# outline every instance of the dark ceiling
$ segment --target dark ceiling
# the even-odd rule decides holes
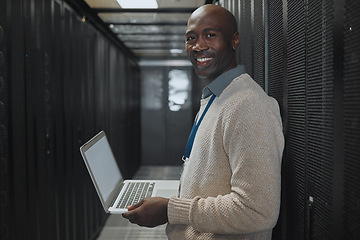
[[[131,54],[134,54],[138,59],[150,58],[177,59],[186,58],[186,54],[184,50],[184,35],[188,18],[194,10],[202,5],[217,2],[212,0],[157,0],[158,5],[158,9],[124,9],[118,4],[116,0],[68,0],[68,2],[73,5],[84,15],[84,19],[92,22],[95,26],[125,49]],[[129,51],[125,48],[131,49]]]

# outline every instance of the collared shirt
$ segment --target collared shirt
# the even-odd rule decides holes
[[[238,65],[238,66],[227,71],[222,74],[204,88],[202,92],[202,99],[209,97],[211,94],[215,94],[217,98],[218,97],[219,97],[223,90],[231,83],[233,79],[240,75],[245,73],[245,67],[242,65]]]

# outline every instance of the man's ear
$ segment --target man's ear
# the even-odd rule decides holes
[[[239,34],[240,33],[236,32],[233,34],[232,43],[232,47],[234,51],[236,50],[239,44]]]

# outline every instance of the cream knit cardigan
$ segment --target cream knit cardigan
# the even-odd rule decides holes
[[[169,222],[166,231],[170,240],[201,239],[271,239],[272,229],[275,225],[278,218],[280,202],[280,188],[281,162],[284,143],[281,119],[277,102],[266,94],[258,84],[247,74],[242,74],[231,82],[220,95],[216,97],[205,116],[197,132],[189,161],[185,164],[181,179],[180,197],[171,198],[168,205],[168,214]],[[201,100],[200,115],[211,97]]]

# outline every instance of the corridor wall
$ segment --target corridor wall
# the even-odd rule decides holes
[[[255,0],[220,0],[219,3],[234,13],[239,22],[240,44],[238,55],[238,62],[245,65],[248,73],[272,96],[279,102],[283,120],[286,143],[282,165],[282,201],[280,218],[273,232],[273,239],[335,239],[360,239],[360,85],[360,2],[355,0],[323,0],[319,1]]]
[[[9,239],[60,239],[93,239],[101,229],[106,217],[90,178],[79,152],[80,146],[101,130],[105,130],[121,168],[127,171],[123,173],[125,178],[132,177],[140,163],[140,123],[139,69],[135,57],[119,47],[117,43],[109,39],[65,2],[58,0],[5,0],[0,3],[0,187],[0,238],[4,240]]]

